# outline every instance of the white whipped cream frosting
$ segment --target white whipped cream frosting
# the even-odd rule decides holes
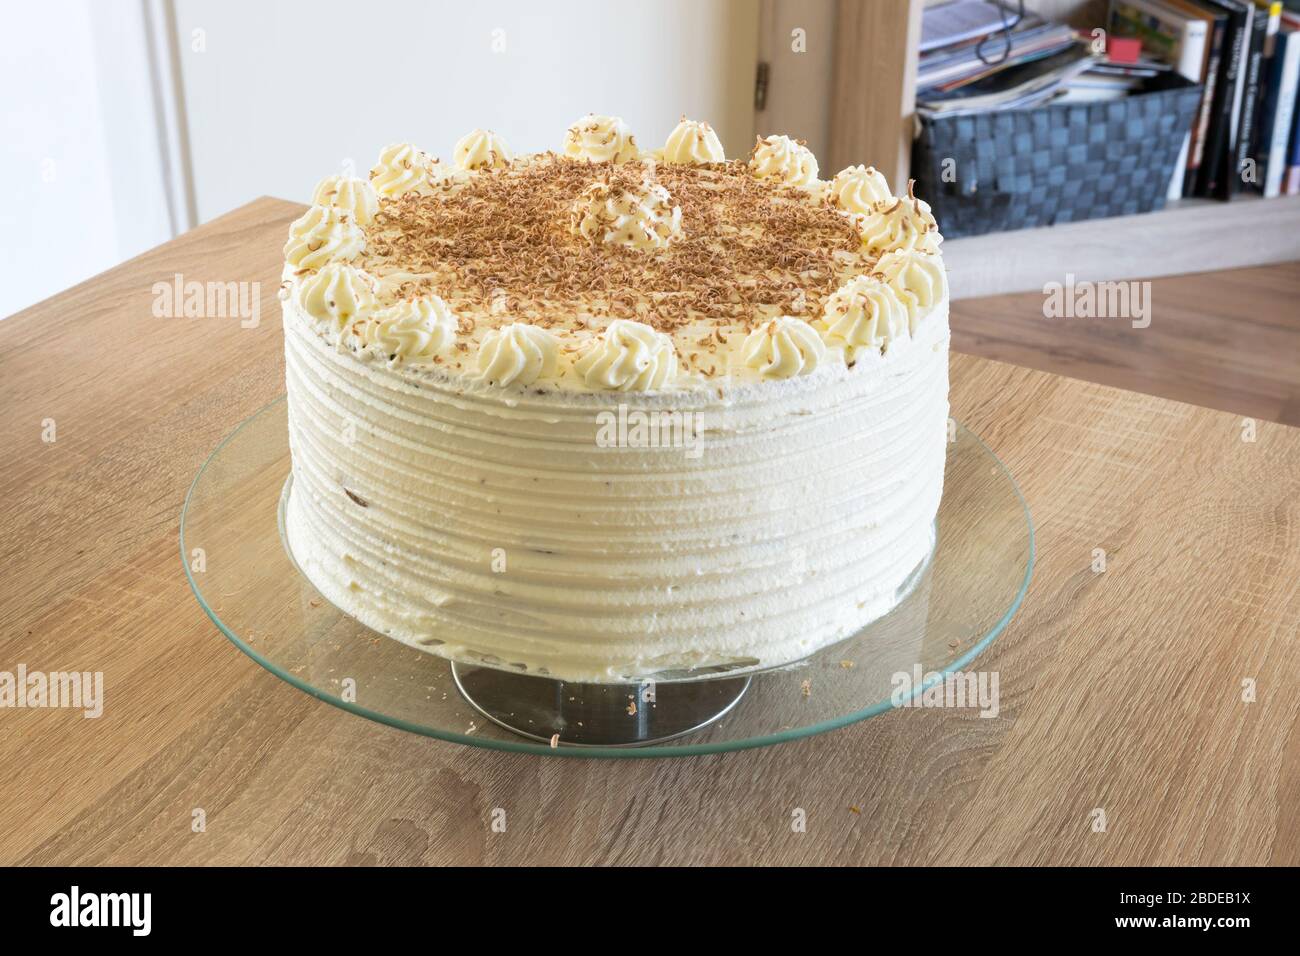
[[[324,597],[373,629],[424,651],[574,680],[609,680],[689,667],[766,667],[792,662],[855,632],[894,607],[896,590],[930,550],[947,449],[947,315],[942,306],[928,314],[917,337],[884,354],[867,354],[852,368],[829,362],[811,373],[732,388],[722,400],[712,392],[545,392],[469,385],[434,366],[390,368],[336,351],[294,313],[286,302],[285,341],[294,483],[285,525],[296,561]],[[617,417],[620,404],[637,414],[690,412],[705,424],[697,458],[678,447],[612,447],[600,441],[601,415]]]
[[[325,178],[317,185],[312,198],[313,205],[323,207],[333,207],[350,216],[355,222],[364,227],[370,224],[378,210],[378,196],[368,181],[356,177],[344,175],[334,175]]]
[[[365,233],[349,214],[333,206],[311,206],[303,216],[291,223],[288,240],[283,251],[286,264],[296,269],[317,269],[330,262],[352,259],[365,249]]]
[[[762,377],[782,379],[812,373],[826,359],[826,347],[818,331],[801,319],[785,316],[780,316],[765,323],[748,335],[741,348],[742,359],[749,367],[757,369]]]
[[[637,158],[639,151],[633,135],[622,118],[589,114],[572,124],[567,131],[562,146],[562,153],[570,158],[595,162],[609,162],[620,163]]]
[[[571,216],[571,226],[575,233],[593,242],[617,244],[645,251],[661,250],[681,235],[681,209],[674,204],[667,190],[660,184],[646,182],[634,191],[597,181],[584,190],[574,203]]]
[[[830,198],[837,207],[847,213],[865,215],[873,212],[877,203],[892,201],[892,193],[885,177],[873,167],[859,165],[848,167],[838,173],[830,183],[828,190]]]
[[[379,196],[386,198],[396,198],[411,190],[426,191],[435,183],[446,176],[437,159],[409,143],[397,143],[384,147],[370,173],[371,185]]]
[[[930,253],[938,253],[942,239],[928,203],[912,198],[890,198],[876,203],[868,213],[854,217],[865,247],[874,254],[883,255],[894,250],[913,250]]]
[[[376,294],[378,284],[375,279],[363,270],[341,263],[330,263],[316,272],[304,277],[296,284],[293,297],[305,315],[330,336],[333,343],[339,344],[343,333],[353,322],[368,317],[378,306]]]
[[[752,151],[749,166],[754,175],[761,178],[778,180],[789,187],[812,188],[817,185],[818,165],[815,155],[802,143],[781,134],[759,139]]]
[[[478,354],[479,379],[500,386],[521,385],[526,386],[553,375],[556,369],[560,347],[558,339],[549,331],[524,323],[513,323],[502,328],[490,331],[484,339]]]
[[[458,324],[456,318],[441,298],[434,294],[411,299],[403,300],[391,306],[373,312],[356,332],[360,347],[394,365],[406,362],[419,363],[430,362],[450,348],[454,343]]]
[[[463,137],[454,145],[453,158],[455,166],[462,170],[471,170],[483,168],[502,168],[508,166],[513,156],[503,138],[491,131],[480,129],[475,129]]]
[[[876,271],[895,292],[908,311],[910,332],[915,334],[918,323],[928,311],[941,303],[946,303],[948,296],[946,274],[941,257],[937,254],[924,252],[918,249],[901,249],[888,253],[877,262]]]
[[[711,126],[706,123],[683,118],[670,134],[662,152],[662,159],[668,163],[683,165],[698,165],[725,162],[725,153],[719,138]]]
[[[843,348],[849,361],[855,361],[863,351],[885,351],[890,344],[909,335],[909,312],[894,290],[883,279],[873,276],[858,276],[846,283],[827,300],[820,323],[829,344]]]
[[[606,327],[575,364],[575,370],[587,386],[594,390],[641,391],[664,388],[672,382],[677,372],[677,358],[672,338],[642,323],[625,319],[615,319]]]

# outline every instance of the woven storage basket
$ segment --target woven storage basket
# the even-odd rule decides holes
[[[1107,102],[1054,105],[957,117],[922,117],[911,160],[916,194],[931,204],[942,234],[949,238],[1162,209],[1174,165],[1199,103],[1202,87],[1168,73],[1152,80],[1145,91]],[[950,182],[943,181],[945,157],[956,161],[948,165]]]

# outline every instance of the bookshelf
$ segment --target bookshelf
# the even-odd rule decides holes
[[[1300,196],[1272,198],[1240,197],[1226,203],[1194,199],[1170,202],[1165,209],[1146,214],[1095,220],[950,240],[944,247],[956,298],[1040,289],[1045,281],[1059,281],[1067,270],[1079,279],[1138,278],[1258,265],[1300,259]],[[834,11],[835,50],[831,89],[828,169],[838,169],[867,157],[894,182],[907,182],[915,111],[915,76],[922,10],[931,0],[840,0]],[[1026,0],[1026,9],[1082,27],[1104,23],[1107,0]]]

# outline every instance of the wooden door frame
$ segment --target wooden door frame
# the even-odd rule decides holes
[[[834,63],[831,103],[829,164],[833,170],[860,163],[874,166],[887,177],[896,194],[904,194],[910,169],[911,146],[914,136],[915,95],[923,0],[838,0],[836,5]]]

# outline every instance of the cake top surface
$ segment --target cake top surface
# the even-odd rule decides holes
[[[696,323],[753,325],[765,308],[810,317],[845,276],[870,270],[876,259],[863,248],[853,221],[825,203],[812,202],[799,190],[752,176],[743,161],[686,167],[641,158],[620,164],[594,164],[547,152],[467,177],[449,177],[433,194],[408,193],[382,205],[359,265],[381,278],[405,271],[416,276],[394,290],[398,295],[436,293],[457,311],[491,327],[515,319],[558,330],[604,325],[593,318],[634,318],[669,334]],[[679,236],[651,254],[629,244],[601,241],[570,228],[574,206],[594,183],[613,193],[636,193],[647,184],[662,186],[681,211]]]
[[[293,224],[285,251],[285,296],[330,339],[360,356],[410,368],[430,366],[505,387],[549,383],[560,388],[612,390],[676,388],[726,379],[782,378],[809,373],[823,363],[851,364],[863,349],[883,351],[915,330],[916,323],[946,294],[937,229],[927,204],[910,195],[894,197],[881,174],[868,167],[850,167],[829,181],[818,180],[816,160],[803,144],[778,135],[758,140],[746,160],[728,160],[709,125],[683,119],[662,149],[645,153],[620,119],[588,116],[571,126],[559,150],[515,157],[497,134],[477,129],[456,143],[453,164],[444,164],[407,143],[386,147],[367,180],[337,175],[319,183],[309,212]]]

